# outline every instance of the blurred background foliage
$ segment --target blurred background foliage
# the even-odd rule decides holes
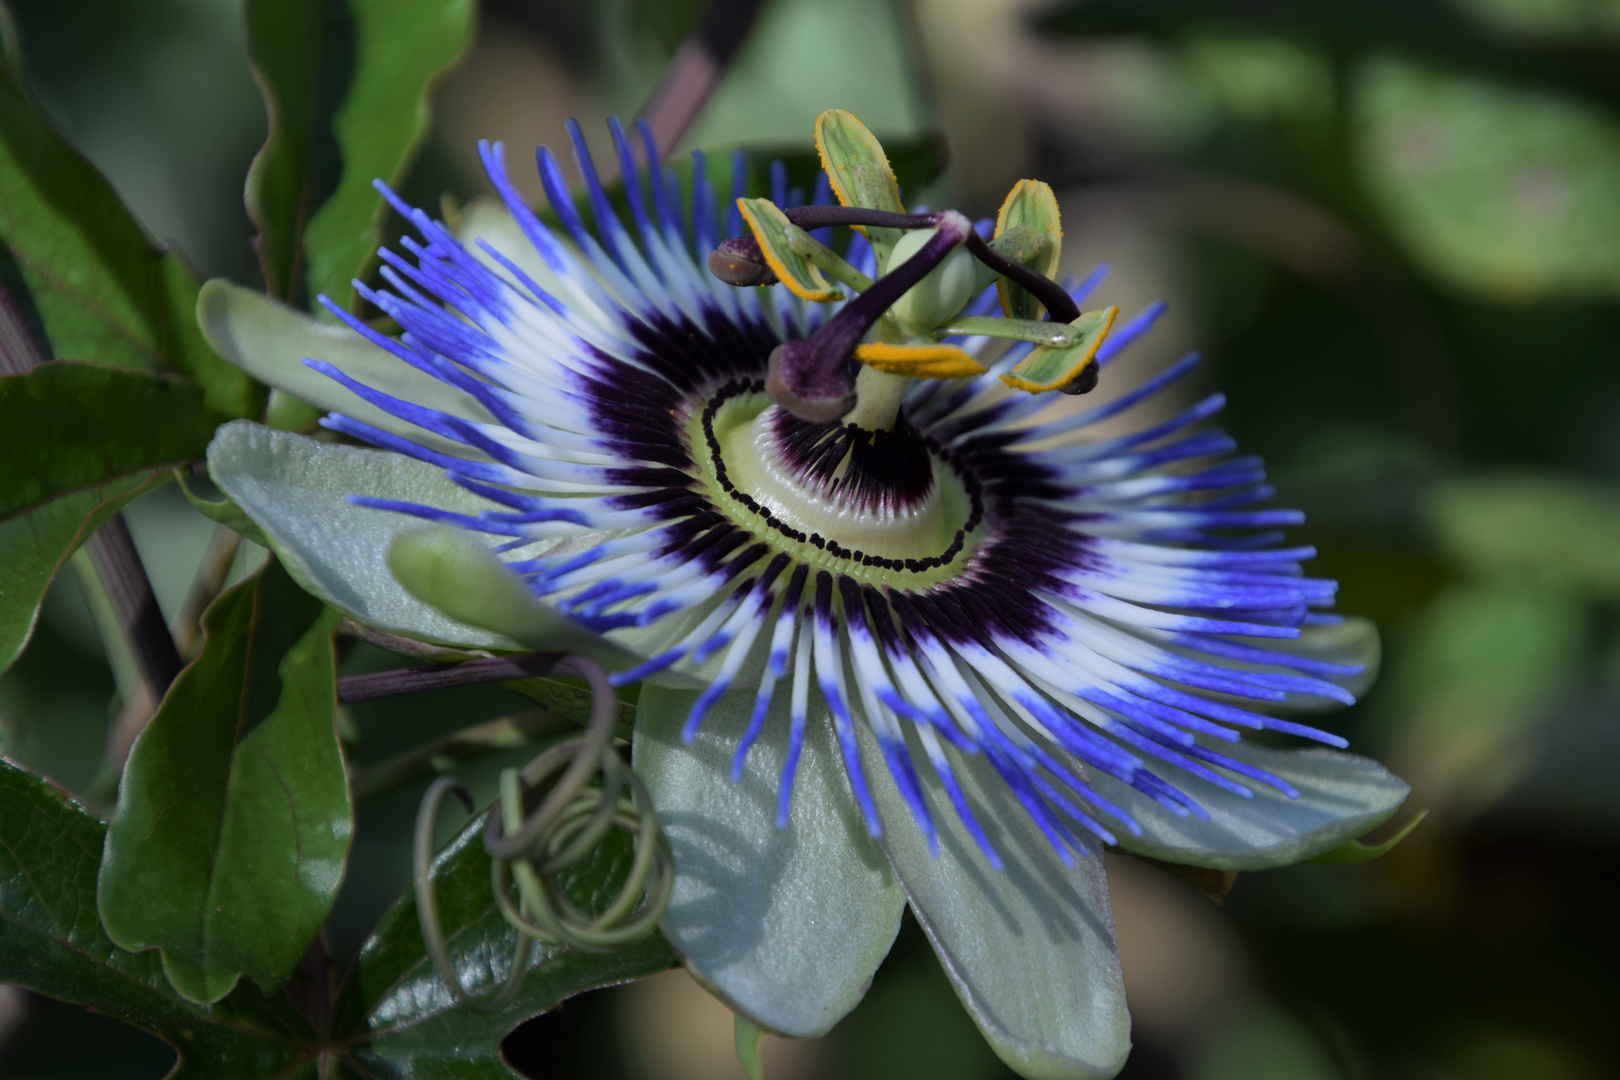
[[[1109,377],[1128,384],[1196,346],[1214,361],[1204,383],[1231,395],[1227,423],[1245,449],[1265,455],[1284,501],[1306,509],[1319,572],[1342,581],[1342,609],[1377,618],[1386,640],[1384,677],[1334,728],[1408,778],[1429,820],[1388,857],[1360,867],[1314,866],[1243,876],[1220,907],[1149,867],[1119,858],[1111,876],[1137,1044],[1127,1078],[1275,1080],[1586,1080],[1617,1075],[1614,903],[1620,847],[1620,319],[1620,3],[1615,0],[894,0],[770,0],[685,147],[803,146],[821,108],[848,107],[887,141],[943,133],[951,167],[913,200],[991,214],[1013,179],[1035,175],[1057,186],[1066,218],[1065,269],[1112,265],[1107,298],[1131,311],[1163,295],[1173,306],[1159,334]],[[258,284],[241,184],[266,128],[234,0],[13,0],[16,32],[38,99],[60,129],[103,170],[155,239],[173,240],[202,274]],[[436,128],[403,188],[421,206],[481,194],[474,140],[504,138],[520,162],[534,144],[564,145],[563,118],[577,116],[594,142],[606,114],[632,115],[706,5],[699,0],[486,0],[473,53],[439,89]],[[736,1075],[728,1014],[679,972],[579,999],[508,1038],[509,1059],[535,1076],[698,1078]],[[972,1078],[1006,1075],[962,1014],[915,927],[908,924],[864,1005],[823,1041],[767,1045],[773,1080],[810,1076]],[[24,659],[0,681],[0,743],[8,754],[93,798],[117,675],[95,632],[94,602],[64,574]],[[78,1009],[0,989],[0,1074],[24,1078],[164,1074],[174,1056],[155,1040]],[[412,789],[368,805],[331,931],[340,962],[406,880]],[[362,765],[510,706],[496,690],[467,690],[353,709],[350,745]],[[126,512],[167,614],[176,609],[212,528],[170,488]],[[362,646],[346,659],[346,672],[387,664]]]

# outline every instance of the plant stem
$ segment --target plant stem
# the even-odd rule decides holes
[[[200,566],[176,615],[172,629],[179,653],[186,660],[194,658],[201,648],[201,615],[223,588],[241,543],[241,536],[226,526],[220,525],[215,528]]]
[[[347,677],[338,680],[337,695],[340,702],[351,703],[385,697],[474,684],[534,678],[547,674],[560,658],[561,654],[531,653],[521,655],[484,658],[452,664],[404,668]]]
[[[111,601],[120,626],[130,644],[154,701],[160,700],[181,668],[181,660],[121,513],[111,518],[83,545]],[[9,293],[0,286],[0,375],[21,375],[49,359],[41,344],[35,339]]]

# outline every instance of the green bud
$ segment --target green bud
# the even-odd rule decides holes
[[[930,328],[947,322],[960,312],[975,293],[977,263],[965,246],[957,246],[922,280],[901,296],[890,310],[900,321],[922,328]],[[917,229],[905,233],[895,245],[887,269],[891,273],[922,249],[934,233],[934,229]]]

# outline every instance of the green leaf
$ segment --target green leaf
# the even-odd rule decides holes
[[[346,309],[354,303],[350,279],[361,274],[378,244],[385,205],[371,181],[400,182],[427,131],[430,116],[427,101],[434,82],[470,45],[475,9],[471,0],[253,0],[246,8],[251,52],[270,118],[270,134],[250,170],[247,197],[250,214],[259,227],[261,260],[270,294],[300,306],[323,292]]]
[[[1620,548],[1614,541],[1620,534],[1620,489],[1572,476],[1511,470],[1448,483],[1439,489],[1429,509],[1429,518],[1443,551],[1470,573],[1482,578],[1502,579],[1595,597],[1620,598]]]
[[[308,1037],[270,1014],[257,994],[248,989],[205,1010],[176,997],[164,977],[157,955],[132,953],[115,945],[104,932],[96,910],[96,881],[106,827],[94,814],[60,788],[0,757],[0,983],[15,983],[46,995],[81,1004],[156,1034],[179,1050],[180,1060],[170,1080],[247,1080],[308,1075],[295,1069],[313,1057],[313,1049],[299,1043]]]
[[[985,758],[955,756],[954,771],[979,823],[1004,865],[999,872],[986,858],[936,783],[923,786],[939,841],[936,857],[896,787],[876,740],[863,725],[857,728],[866,776],[884,828],[879,841],[961,1001],[999,1057],[1022,1076],[1032,1078],[1107,1078],[1119,1072],[1130,1049],[1130,1027],[1101,845],[1091,840],[1067,868]],[[926,757],[914,736],[909,748],[914,760]]]
[[[0,240],[12,253],[48,336],[50,355],[123,367],[187,373],[205,388],[210,408],[229,416],[253,415],[263,407],[263,388],[215,356],[196,330],[191,314],[195,304],[196,283],[174,254],[155,250],[105,179],[43,120],[7,74],[0,73]]]
[[[454,620],[484,628],[537,652],[580,653],[614,670],[628,669],[643,658],[589,631],[554,608],[536,599],[526,585],[483,543],[466,530],[444,527],[405,532],[391,542],[386,560],[394,577],[409,593]]]
[[[324,323],[256,292],[216,278],[203,285],[197,300],[196,319],[212,346],[225,358],[268,385],[291,394],[324,410],[338,412],[414,441],[459,456],[468,456],[469,448],[401,420],[359,397],[334,379],[305,365],[306,358],[328,362],[359,382],[426,408],[437,409],[480,424],[493,419],[468,395],[415,368],[345,326]]]
[[[203,616],[203,653],[183,671],[131,750],[108,835],[97,900],[108,935],[128,950],[162,949],[164,971],[182,997],[207,1004],[225,996],[244,973],[266,992],[287,981],[327,914],[342,877],[352,831],[352,810],[335,728],[335,663],[331,638],[337,616],[299,588],[279,565],[274,563],[221,595]]]
[[[31,636],[47,590],[69,558],[100,525],[130,502],[167,482],[168,476],[160,471],[116,478],[64,494],[29,511],[0,521],[0,671],[10,666],[19,656]]]
[[[195,384],[143,372],[71,361],[57,361],[41,365],[24,374],[0,377],[0,426],[6,433],[5,449],[0,452],[0,518],[24,512],[69,492],[161,466],[170,467],[203,456],[215,425],[205,408],[203,392]]]
[[[659,934],[612,955],[591,955],[535,943],[523,986],[513,1004],[498,1014],[482,1015],[457,1007],[425,952],[414,895],[409,891],[379,920],[339,998],[336,1023],[339,1036],[354,1043],[349,1056],[364,1075],[389,1080],[465,1077],[517,1077],[499,1058],[499,1041],[516,1024],[586,990],[655,974],[673,966],[676,960]],[[509,973],[517,933],[498,912],[491,889],[491,863],[481,844],[483,817],[472,822],[435,860],[431,869],[441,922],[453,962],[470,994],[490,996]],[[564,888],[577,905],[596,909],[620,888],[629,867],[632,848],[612,833],[583,866],[562,875]]]
[[[1246,799],[1167,766],[1153,765],[1149,768],[1192,797],[1209,813],[1209,820],[1179,816],[1127,789],[1120,781],[1094,772],[1091,779],[1099,792],[1126,807],[1144,831],[1139,838],[1123,828],[1115,829],[1122,850],[1169,862],[1220,869],[1253,870],[1284,866],[1314,858],[1374,829],[1398,810],[1411,788],[1375,761],[1340,751],[1326,749],[1270,750],[1247,742],[1208,741],[1207,745],[1223,754],[1272,774],[1300,791],[1294,800],[1264,784],[1245,780],[1255,796]]]
[[[344,307],[353,306],[351,278],[359,276],[380,242],[385,205],[371,182],[379,178],[397,186],[427,133],[430,120],[428,98],[438,79],[465,53],[472,41],[476,6],[473,0],[353,0],[357,45],[351,88],[332,125],[344,158],[343,175],[334,194],[311,219],[305,237],[310,295],[327,294]]]
[[[421,528],[421,520],[404,514],[350,505],[348,496],[361,495],[412,502],[472,514],[495,507],[452,483],[439,468],[389,452],[337,445],[240,421],[221,426],[208,450],[209,473],[223,492],[254,521],[287,570],[304,588],[361,622],[407,637],[465,648],[520,651],[521,645],[447,618],[400,587],[387,566],[386,555],[394,536]]]
[[[1592,106],[1422,68],[1393,59],[1367,63],[1354,84],[1353,116],[1363,174],[1373,198],[1384,208],[1394,233],[1433,274],[1457,286],[1498,298],[1518,300],[1549,294],[1614,294],[1620,284],[1620,124]]]
[[[828,708],[814,687],[802,756],[793,782],[791,815],[785,828],[776,828],[779,783],[790,731],[788,694],[778,693],[738,782],[730,781],[733,752],[753,710],[753,694],[727,693],[714,704],[692,744],[683,743],[680,733],[698,694],[648,685],[642,688],[631,763],[648,788],[675,857],[677,879],[662,929],[694,975],[734,1009],[769,1030],[796,1037],[821,1036],[858,1004],[895,938],[905,900],[880,851],[867,835],[833,741]]]

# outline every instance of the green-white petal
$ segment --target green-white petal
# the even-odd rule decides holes
[[[1294,800],[1263,784],[1244,780],[1256,793],[1248,800],[1173,769],[1157,766],[1152,768],[1198,802],[1210,814],[1209,820],[1177,816],[1129,791],[1120,782],[1094,772],[1090,775],[1099,792],[1125,805],[1144,830],[1139,838],[1122,828],[1116,830],[1121,847],[1130,852],[1182,864],[1232,870],[1254,870],[1290,865],[1330,851],[1378,826],[1398,810],[1411,788],[1376,761],[1331,749],[1272,750],[1244,742],[1230,744],[1211,740],[1208,744],[1221,753],[1264,770],[1293,785],[1301,794]]]
[[[323,410],[337,412],[413,441],[463,457],[477,456],[464,445],[447,440],[400,419],[367,402],[331,378],[305,365],[305,358],[326,361],[364,385],[422,406],[482,424],[493,420],[470,396],[407,364],[346,326],[317,319],[253,291],[216,278],[203,286],[198,298],[197,319],[209,343],[226,359],[268,385],[291,394]]]
[[[820,1036],[858,1004],[896,935],[905,899],[877,845],[866,835],[833,741],[827,707],[813,687],[805,742],[793,788],[792,814],[786,828],[775,828],[779,779],[789,734],[788,694],[779,691],[738,783],[730,782],[732,754],[752,712],[754,694],[736,691],[719,699],[692,744],[683,744],[680,733],[697,694],[645,685],[642,690],[634,738],[633,767],[646,783],[675,857],[677,880],[662,931],[695,976],[728,1004],[769,1030],[796,1037]]]
[[[934,782],[923,783],[940,844],[935,857],[892,781],[873,737],[862,728],[862,758],[884,829],[880,842],[962,1002],[996,1053],[1009,1067],[1030,1080],[1104,1080],[1122,1069],[1130,1048],[1130,1027],[1101,846],[1093,842],[1066,867],[1002,780],[982,757],[955,757],[955,774],[984,831],[1005,865],[999,872],[989,863]],[[913,760],[925,760],[921,747],[912,743]]]
[[[361,495],[415,502],[465,513],[476,513],[494,506],[452,483],[439,468],[390,452],[336,445],[238,420],[219,428],[207,452],[211,478],[260,529],[274,551],[301,586],[357,620],[403,636],[465,648],[519,650],[518,642],[449,618],[403,589],[389,570],[386,553],[396,536],[421,529],[422,522],[405,514],[349,505],[348,496]]]

